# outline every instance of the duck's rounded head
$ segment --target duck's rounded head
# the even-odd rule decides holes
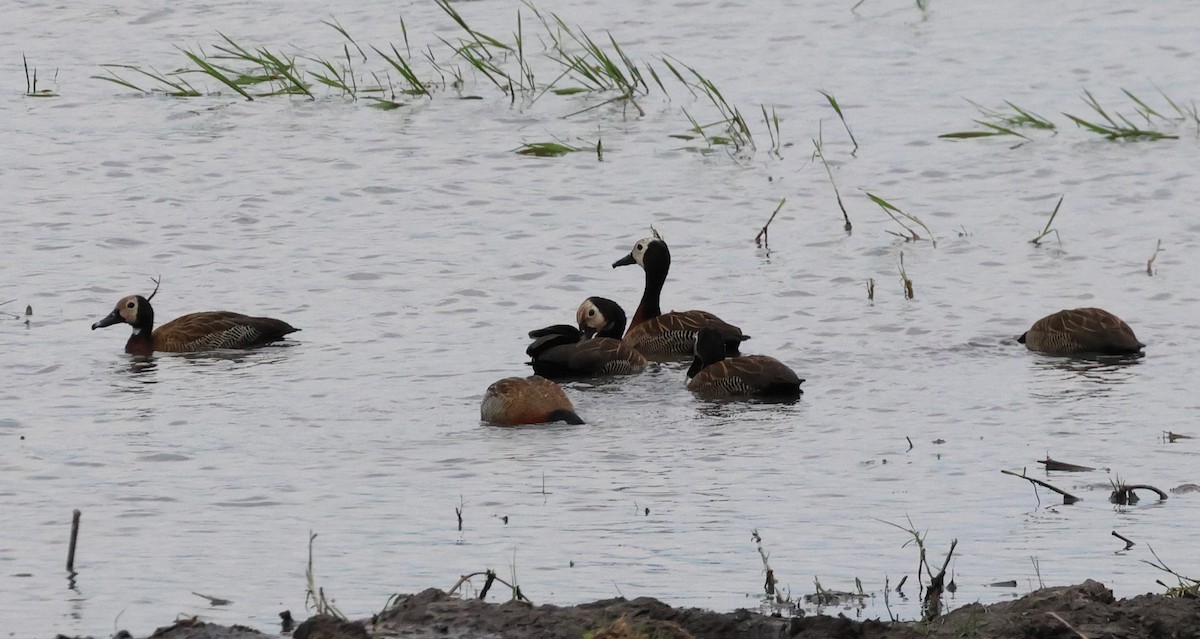
[[[590,338],[594,336],[620,338],[624,332],[627,320],[624,310],[615,302],[609,299],[601,297],[589,297],[578,307],[576,317],[578,327],[585,337]]]
[[[112,312],[92,325],[92,330],[120,323],[130,324],[136,330],[153,326],[153,310],[148,299],[140,295],[130,295],[119,300]]]
[[[696,335],[694,349],[694,360],[687,373],[686,377],[690,379],[707,367],[726,358],[726,349],[724,341],[718,332],[710,328],[702,328]]]
[[[636,263],[648,271],[669,267],[670,261],[670,252],[666,243],[656,230],[652,229],[653,234],[637,241],[629,254],[614,263],[613,267],[632,265]]]

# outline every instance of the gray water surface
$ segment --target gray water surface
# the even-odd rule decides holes
[[[669,76],[640,101],[645,117],[614,104],[564,119],[612,95],[511,99],[447,50],[464,33],[433,3],[222,2],[191,6],[119,1],[96,5],[15,4],[0,22],[0,193],[0,303],[0,369],[0,614],[10,635],[145,633],[181,614],[272,629],[284,608],[303,618],[308,536],[313,531],[316,580],[351,617],[375,613],[390,593],[451,586],[461,574],[493,567],[537,602],[571,603],[624,594],[722,610],[761,605],[763,572],[750,530],[758,529],[776,575],[795,598],[822,587],[875,593],[858,615],[887,617],[880,591],[908,574],[907,597],[890,596],[892,614],[919,616],[911,535],[887,522],[921,531],[936,565],[955,538],[953,605],[1015,597],[1033,588],[1099,578],[1123,596],[1160,589],[1149,548],[1186,575],[1200,573],[1194,492],[1121,508],[1107,502],[1113,479],[1172,489],[1197,480],[1197,440],[1163,441],[1164,430],[1195,434],[1197,239],[1196,123],[1157,123],[1181,139],[1119,144],[1075,128],[1061,112],[1096,118],[1080,98],[1085,88],[1113,110],[1133,115],[1124,87],[1171,115],[1155,86],[1183,105],[1195,98],[1197,5],[1180,1],[1106,8],[1077,3],[934,4],[924,13],[908,2],[797,2],[551,3],[538,6],[600,38],[607,29],[635,61],[670,55],[700,70],[751,123],[759,151],[735,154],[670,137],[718,116]],[[809,380],[797,404],[707,403],[684,390],[684,364],[657,364],[641,377],[567,386],[587,425],[502,429],[479,424],[479,398],[492,380],[525,372],[526,331],[570,319],[583,297],[604,294],[633,311],[643,287],[640,270],[610,268],[654,224],[675,258],[662,305],[710,310],[754,335],[746,350],[777,356]],[[320,21],[332,15],[362,44],[403,47],[402,14],[417,63],[425,46],[464,70],[463,96],[451,88],[384,112],[320,88],[317,99],[147,96],[92,78],[106,62],[173,70],[188,63],[175,46],[210,51],[220,32],[248,45],[335,58],[345,41]],[[137,361],[121,353],[128,329],[88,330],[124,294],[148,294],[160,273],[159,322],[193,311],[224,309],[279,317],[303,329],[285,348]],[[1012,342],[1039,316],[1075,306],[1102,306],[1128,320],[1148,346],[1146,358],[1123,364],[1044,358]],[[997,109],[1007,100],[1055,121],[1058,134],[943,141],[937,135],[974,128],[978,113],[963,97]],[[528,47],[542,55],[529,9],[507,0],[454,3],[476,29],[511,40],[520,8]],[[938,240],[904,243],[867,190],[922,218]],[[546,160],[512,153],[521,143],[557,139],[605,148]],[[811,140],[821,135],[855,229],[848,234]],[[1025,470],[1083,498],[1072,507],[999,470]],[[63,568],[72,508],[84,515],[73,589]],[[23,97],[22,53],[58,98]],[[1104,470],[1047,476],[1035,462],[1047,455]],[[781,157],[771,156],[760,104],[780,114]],[[841,124],[818,90],[836,95],[860,145],[856,154]],[[1031,245],[1061,195],[1056,238]],[[766,251],[751,240],[783,197]],[[901,251],[916,297],[905,300],[898,270]],[[550,82],[558,67],[538,56],[539,82]],[[215,609],[193,591],[234,601]],[[1148,277],[1145,266],[1160,239],[1164,248]],[[1111,530],[1139,542],[1127,554]],[[374,54],[361,72],[387,67]]]

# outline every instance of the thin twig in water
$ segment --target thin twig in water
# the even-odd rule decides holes
[[[1160,238],[1156,243],[1156,248],[1154,252],[1147,262],[1146,267],[1147,276],[1153,276],[1155,273],[1153,266],[1158,256],[1162,250],[1162,242]]]
[[[763,546],[761,537],[756,529],[752,529],[752,538],[756,545],[758,552],[763,563],[765,575],[764,590],[766,595],[775,597],[778,603],[783,603],[784,601],[778,590],[777,583],[774,573],[769,564],[769,556]]]
[[[904,263],[904,256],[903,251],[900,251],[899,258],[899,270],[904,290],[905,298],[910,300],[914,298],[913,282],[907,275]]]
[[[1024,472],[1018,473],[1011,471],[1001,469],[1001,473],[1024,479],[1032,483],[1046,488],[1063,496],[1063,504],[1068,505],[1078,502],[1079,498],[1036,478],[1028,477]],[[1040,504],[1040,495],[1038,498]]]
[[[1135,542],[1113,530],[1111,533],[1111,535],[1123,541],[1127,545],[1121,550],[1128,550],[1132,548],[1135,544]]]
[[[756,246],[760,248],[767,247],[768,243],[768,228],[770,224],[775,218],[778,213],[783,207],[786,202],[786,198],[782,198],[776,208],[755,238]]]
[[[313,543],[318,534],[310,532],[308,559],[306,574],[307,589],[306,596],[306,607],[310,599],[318,615],[330,615],[344,621],[346,617],[325,597],[323,589],[316,586],[313,568]]]
[[[812,140],[814,145],[814,157],[819,158],[825,168],[831,184],[834,190],[837,203],[843,215],[844,221],[844,230],[848,233],[852,231],[852,225],[840,194],[830,166],[825,157],[823,151],[823,142],[820,136],[816,139]]]

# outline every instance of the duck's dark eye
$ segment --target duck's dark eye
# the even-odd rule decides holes
[[[135,303],[131,301],[127,303],[127,308],[131,309],[135,308]]]
[[[642,244],[640,243],[638,243],[635,248],[635,250],[641,251],[644,248]]]
[[[588,311],[588,316],[590,317],[594,317],[596,313],[597,312],[593,309],[592,309]]]

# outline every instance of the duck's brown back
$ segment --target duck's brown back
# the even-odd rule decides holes
[[[531,363],[536,374],[551,378],[560,378],[603,375],[625,375],[641,373],[645,368],[647,363],[645,357],[633,347],[619,339],[602,337],[553,347],[538,354]]]
[[[713,397],[756,396],[789,396],[801,394],[800,386],[804,381],[789,367],[773,357],[761,355],[749,355],[723,359],[704,368],[689,381],[687,388],[694,392]]]
[[[238,313],[223,311],[212,311],[188,314],[175,319],[155,329],[152,335],[154,350],[166,352],[194,352],[210,350],[250,348],[264,345],[280,340],[286,335],[300,330],[279,319],[263,317],[253,317]]]
[[[572,404],[557,383],[535,375],[524,378],[516,377],[504,378],[489,386],[481,403],[481,420],[500,425],[514,425],[535,424],[561,420],[574,424],[584,423],[575,412]]]
[[[1099,308],[1080,308],[1060,311],[1038,320],[1018,341],[1025,344],[1029,350],[1053,354],[1064,355],[1090,353],[1115,355],[1136,353],[1144,347],[1127,323],[1111,313]]]
[[[744,336],[741,329],[728,323],[711,313],[699,310],[680,312],[669,312],[641,322],[628,329],[624,338],[625,342],[646,356],[691,356],[697,332],[704,328],[712,328],[723,338],[728,354],[737,354],[739,343],[749,337]]]

